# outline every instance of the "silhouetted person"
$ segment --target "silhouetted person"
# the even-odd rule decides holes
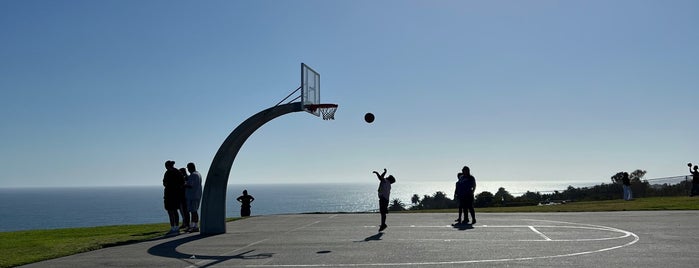
[[[457,174],[457,181],[455,187],[455,191],[454,196],[458,203],[458,217],[456,221],[458,225],[462,223],[462,212],[464,215],[467,223],[468,221],[468,212],[463,210],[467,207],[467,197],[469,196],[467,186],[465,182],[465,178],[461,172]]]
[[[463,205],[464,219],[463,223],[468,224],[469,220],[465,210],[467,210],[470,212],[472,220],[471,224],[476,224],[475,210],[473,205],[474,201],[474,195],[476,188],[476,181],[474,176],[470,172],[470,168],[465,165],[462,169],[462,185],[464,194],[460,194],[459,198],[459,202]]]
[[[389,202],[390,198],[391,184],[395,183],[395,178],[391,175],[385,177],[387,171],[384,167],[383,173],[379,174],[376,170],[372,172],[376,175],[380,181],[378,189],[379,205],[379,209],[381,216],[381,224],[379,228],[379,232],[383,231],[384,229],[388,227],[386,224],[386,215],[388,214],[388,210]]]
[[[184,184],[184,178],[181,172],[174,167],[175,161],[169,160],[165,162],[166,171],[163,178],[164,194],[164,206],[168,214],[171,227],[169,234],[178,233],[179,218],[178,214],[178,210],[181,206],[181,200],[182,188]]]
[[[190,226],[190,218],[189,213],[187,209],[187,200],[185,190],[186,192],[185,183],[186,185],[187,171],[185,168],[181,168],[178,170],[182,173],[183,179],[184,177],[183,184],[181,190],[180,201],[181,201],[179,210],[183,220],[181,227],[180,225],[180,230],[188,230]]]
[[[623,199],[627,201],[632,200],[632,193],[629,175],[627,172],[623,172],[622,174],[623,194]]]
[[[689,170],[692,175],[693,179],[692,180],[692,188],[690,193],[690,197],[695,195],[699,194],[699,166],[695,165],[692,171],[692,165],[690,162],[688,165],[690,168],[690,170]]]
[[[241,203],[241,217],[246,217],[251,215],[251,203],[256,199],[252,196],[248,194],[247,190],[244,190],[242,195],[235,199]]]
[[[198,210],[200,205],[200,201],[202,196],[202,178],[200,173],[196,169],[195,164],[191,162],[187,164],[187,168],[190,174],[186,179],[185,188],[185,194],[187,202],[187,210],[191,215],[191,223],[190,228],[187,232],[198,232],[199,230],[198,224],[199,220]]]

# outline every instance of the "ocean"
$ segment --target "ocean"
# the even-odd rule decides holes
[[[167,222],[167,215],[163,208],[162,195],[162,186],[120,186],[116,187],[35,188],[0,188],[0,232],[24,230],[66,228]],[[359,212],[374,211],[378,208],[377,189],[378,183],[328,184],[269,184],[229,185],[227,190],[226,207],[227,217],[239,217],[239,203],[235,200],[245,188],[256,199],[252,204],[252,215],[262,215],[317,212]],[[409,207],[411,198],[415,193],[420,196],[431,195],[438,191],[443,191],[448,197],[453,198],[454,181],[444,182],[398,182],[392,186],[391,200],[397,198]],[[516,197],[527,191],[537,191],[544,192],[566,189],[570,184],[576,187],[593,185],[593,183],[531,182],[524,183],[510,182],[479,182],[477,192],[488,191],[495,193],[499,187],[503,187]]]

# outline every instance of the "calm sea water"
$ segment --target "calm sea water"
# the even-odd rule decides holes
[[[134,187],[62,188],[0,188],[0,232],[7,231],[80,227],[167,222],[167,217],[162,204],[162,186],[140,186]],[[376,210],[378,205],[377,196],[377,184],[279,184],[229,185],[226,203],[228,217],[239,216],[239,204],[235,199],[245,189],[256,198],[252,206],[252,215],[262,215],[313,212],[360,212]],[[397,198],[409,206],[412,194],[431,195],[438,191],[443,191],[451,198],[454,190],[454,182],[400,182],[393,185],[391,199]],[[548,191],[565,189],[568,185],[585,186],[592,184],[584,184],[545,182],[536,183],[496,182],[480,182],[477,192],[488,191],[495,193],[499,187],[504,187],[511,193],[516,195],[527,191]]]

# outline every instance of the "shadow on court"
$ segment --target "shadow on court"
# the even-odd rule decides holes
[[[229,260],[238,259],[264,259],[273,257],[274,253],[266,253],[250,254],[256,250],[254,249],[237,254],[228,256],[200,255],[190,254],[177,251],[177,248],[182,245],[211,236],[199,235],[194,235],[181,238],[156,245],[148,249],[147,251],[150,255],[163,257],[167,258],[196,260],[197,262],[208,261],[212,261],[209,263],[201,265],[196,265],[199,267],[209,267]]]
[[[468,223],[462,223],[456,224],[457,223],[453,224],[452,225],[453,228],[461,231],[474,229],[473,225],[472,225]]]
[[[362,242],[379,241],[383,239],[381,239],[384,234],[385,233],[377,233],[377,234],[367,237],[363,240],[359,241],[354,241],[357,242]]]

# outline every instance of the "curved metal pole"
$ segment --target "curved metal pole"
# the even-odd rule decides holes
[[[201,233],[208,235],[226,233],[225,220],[225,206],[227,186],[231,168],[237,154],[244,143],[256,130],[266,123],[280,116],[290,113],[303,111],[303,105],[299,102],[286,104],[272,107],[262,111],[252,116],[239,125],[225,140],[214,157],[207,176],[202,198],[201,219]]]

